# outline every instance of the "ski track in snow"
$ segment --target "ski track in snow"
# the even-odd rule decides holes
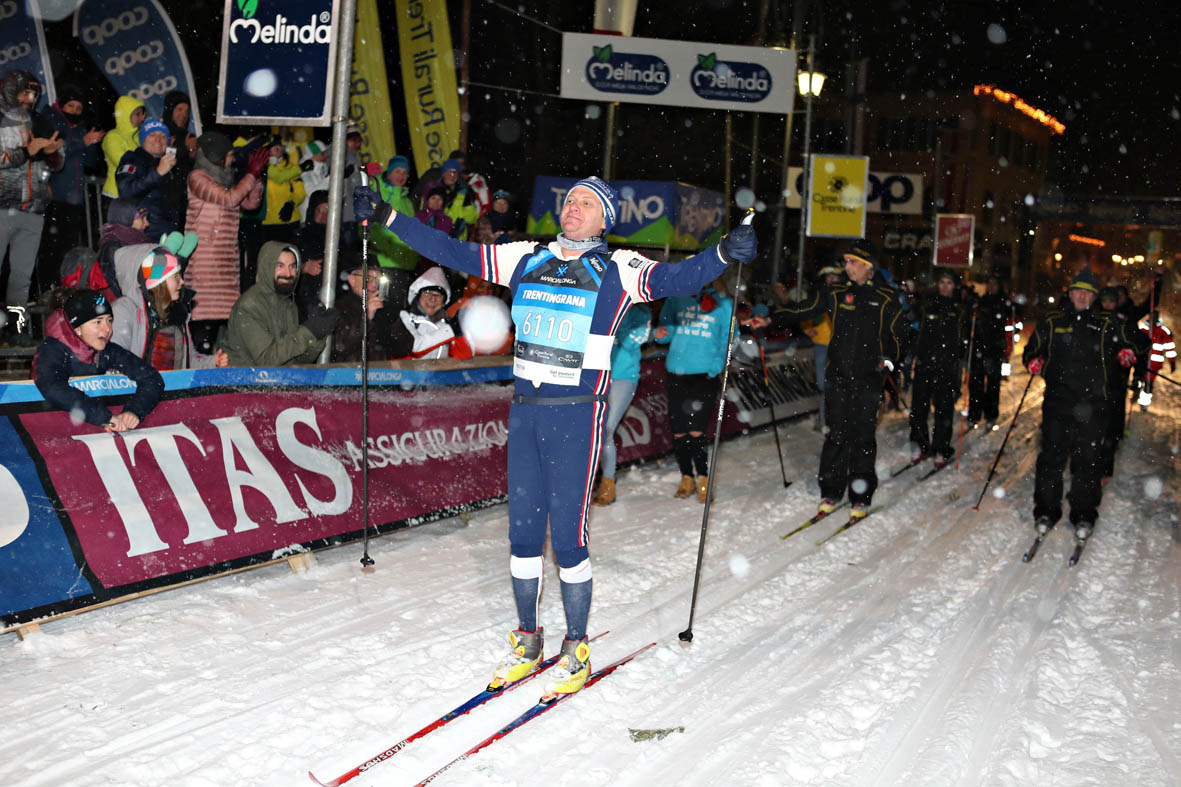
[[[1181,396],[1159,387],[1151,413],[1134,412],[1094,537],[1076,568],[1066,568],[1072,538],[1064,519],[1029,565],[1020,560],[1035,535],[1030,523],[1042,384],[1034,382],[980,511],[972,510],[1026,380],[1021,376],[1003,389],[1001,430],[967,435],[961,464],[920,483],[927,464],[880,484],[875,500],[882,510],[821,548],[814,543],[844,523],[840,513],[784,541],[778,537],[810,516],[819,442],[805,419],[779,427],[791,488],[783,490],[773,436],[766,429],[722,444],[691,646],[677,642],[688,616],[702,515],[700,504],[671,498],[680,474],[667,460],[622,471],[618,502],[591,515],[592,551],[596,577],[591,632],[612,631],[592,646],[592,661],[601,665],[653,639],[661,644],[599,684],[451,770],[437,784],[718,785],[1181,785],[1181,536],[1176,499]],[[507,509],[502,505],[372,540],[375,571],[361,571],[358,544],[321,552],[312,572],[292,576],[284,566],[267,567],[52,622],[27,640],[0,639],[0,700],[6,710],[0,746],[0,783],[19,786],[304,785],[308,768],[328,780],[391,745],[480,690],[507,646],[503,637],[515,624],[507,568]],[[535,702],[539,685],[530,683],[430,735],[349,784],[374,787],[414,784]],[[884,476],[907,461],[905,416],[888,412],[879,427],[879,470]],[[548,561],[541,615],[551,653],[564,632],[556,570]],[[685,728],[660,740],[631,742],[627,728]]]

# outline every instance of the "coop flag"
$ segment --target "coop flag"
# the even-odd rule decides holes
[[[249,125],[327,126],[331,124],[332,83],[336,58],[338,0],[225,0],[217,114],[218,123]]]
[[[806,203],[807,235],[811,237],[834,237],[861,238],[865,237],[866,205],[870,158],[861,156],[811,155],[808,162]]]
[[[974,214],[936,214],[936,236],[934,252],[934,265],[948,267],[969,268],[972,264],[974,228]]]
[[[37,106],[38,109],[55,102],[56,98],[41,21],[41,15],[35,0],[0,0],[0,74],[15,69],[25,70],[33,74],[45,88]]]
[[[460,117],[454,59],[446,3],[421,0],[396,0],[396,20],[402,64],[401,75],[415,163],[418,173],[424,173],[433,166],[441,166],[450,151],[457,148],[460,136]]]
[[[143,101],[150,115],[159,118],[163,116],[164,98],[169,91],[178,90],[189,94],[192,121],[196,134],[201,134],[201,122],[191,72],[185,51],[170,18],[157,0],[84,0],[74,16],[74,33],[109,83],[119,95],[128,95]]]
[[[359,156],[363,164],[379,156],[392,156],[396,150],[385,58],[376,0],[358,0],[357,5],[352,68],[350,79],[349,121],[361,131],[363,141]]]

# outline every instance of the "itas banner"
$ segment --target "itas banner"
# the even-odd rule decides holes
[[[332,88],[336,62],[338,0],[225,0],[219,80],[217,123],[251,125],[327,126],[331,123]]]
[[[808,165],[808,209],[806,213],[807,237],[863,238],[865,233],[867,187],[870,158],[859,156],[810,155]]]
[[[395,152],[393,122],[383,45],[376,0],[357,0],[357,15],[354,38],[353,59],[350,81],[349,121],[361,131],[363,139],[359,157],[363,164],[377,159],[383,166]]]
[[[936,214],[935,242],[933,264],[939,266],[961,268],[970,268],[973,259],[974,215],[968,214]]]
[[[868,175],[868,187],[865,198],[866,207],[869,212],[905,215],[922,215],[922,205],[923,183],[921,174],[875,172],[870,171]],[[786,206],[790,209],[799,209],[802,203],[801,196],[804,190],[804,170],[800,167],[789,167],[789,182],[792,186],[786,198]]]
[[[185,51],[170,18],[157,0],[85,0],[74,15],[74,33],[117,94],[131,96],[144,102],[150,116],[162,118],[165,94],[174,90],[185,92],[191,97],[191,119],[196,134],[200,135],[202,127],[191,72]]]
[[[39,80],[43,87],[42,95],[34,109],[38,111],[55,102],[56,96],[41,19],[41,12],[35,0],[0,0],[0,74],[12,70],[22,70],[30,72]]]
[[[421,0],[395,0],[396,20],[402,64],[401,70],[403,90],[416,169],[420,175],[432,167],[442,165],[450,152],[458,147],[461,123],[455,67],[446,3]]]
[[[760,47],[751,47],[594,34],[564,33],[560,93],[563,98],[594,101],[623,102],[786,114],[792,111],[795,91],[796,59],[794,50]]]
[[[645,247],[667,247],[680,250],[696,250],[716,244],[721,238],[725,213],[725,197],[721,193],[677,182],[651,181],[612,181],[611,185],[618,191],[617,220],[608,239],[613,243]],[[577,182],[577,178],[538,176],[535,182],[526,231],[529,235],[552,236],[558,232],[562,204],[569,189]]]

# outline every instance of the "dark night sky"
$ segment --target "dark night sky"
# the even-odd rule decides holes
[[[992,82],[1060,118],[1067,128],[1056,140],[1051,177],[1068,194],[1181,196],[1176,176],[1181,169],[1177,34],[1181,27],[1181,3],[1140,0],[1092,0],[1081,2],[948,2],[838,0],[811,3],[808,29],[819,36],[817,66],[831,75],[837,90],[845,61],[869,57],[870,91],[969,89],[975,83]],[[556,99],[561,35],[514,12],[518,11],[561,31],[584,32],[592,28],[593,1],[472,0],[472,81],[525,92],[483,87],[472,90],[470,154],[494,182],[525,191],[536,173],[571,174],[600,170],[604,121],[587,117],[586,103]],[[716,112],[622,105],[617,177],[683,180],[721,189],[722,114]],[[694,0],[641,3],[634,32],[639,36],[748,45],[755,39],[762,0]],[[212,120],[222,4],[163,0],[187,46],[207,124]],[[46,28],[59,77],[96,85],[96,117],[108,112],[115,95],[98,82],[96,69],[71,40],[68,22]],[[778,158],[782,150],[782,118],[762,116],[760,192],[778,186]],[[781,39],[793,5],[789,0],[772,0],[767,37]],[[734,118],[735,137],[749,146],[753,123],[750,114]],[[750,167],[749,153],[740,146],[733,157],[737,182]],[[383,25],[388,51],[396,36],[388,23]],[[397,76],[397,56],[387,53],[390,75]],[[461,3],[449,0],[455,29]],[[395,85],[395,115],[404,111]]]

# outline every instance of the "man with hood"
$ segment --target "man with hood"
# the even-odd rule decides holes
[[[6,303],[23,307],[28,299],[30,284],[44,227],[44,214],[51,200],[49,181],[52,173],[63,167],[62,140],[58,133],[45,128],[32,112],[41,94],[41,85],[30,72],[15,69],[6,72],[0,80],[0,218],[0,262],[7,250],[10,261]],[[17,342],[24,343],[28,338],[18,335]]]
[[[114,111],[115,126],[107,132],[102,141],[102,145],[107,171],[102,193],[109,198],[116,198],[120,196],[116,179],[116,174],[124,154],[134,150],[140,146],[139,128],[147,117],[147,111],[143,102],[130,96],[121,96],[116,101]]]
[[[451,342],[461,335],[458,319],[446,317],[445,308],[451,292],[446,276],[442,268],[434,266],[427,270],[410,285],[407,301],[409,307],[399,313],[400,320],[413,338],[412,356],[416,358],[434,359],[450,357],[472,357],[464,342],[463,350],[457,353],[452,351]]]
[[[1101,480],[1105,453],[1102,449],[1111,393],[1106,379],[1113,364],[1128,368],[1134,366],[1141,377],[1147,360],[1129,335],[1129,328],[1101,309],[1094,308],[1099,289],[1090,268],[1083,268],[1071,282],[1066,298],[1040,318],[1023,352],[1023,362],[1032,375],[1044,375],[1045,387],[1042,410],[1041,447],[1037,458],[1033,515],[1039,536],[1044,536],[1062,516],[1063,472],[1069,460],[1071,473],[1070,516],[1077,542],[1084,543],[1094,530],[1102,494]]]
[[[320,306],[301,324],[293,297],[300,268],[300,255],[297,248],[281,241],[269,241],[259,250],[256,283],[237,300],[230,314],[227,339],[224,348],[231,366],[275,367],[293,363],[314,363],[323,349],[339,318],[338,310]]]
[[[184,218],[183,210],[187,185],[176,169],[177,155],[168,151],[170,138],[167,127],[162,121],[152,118],[143,122],[139,130],[140,147],[124,154],[119,163],[116,179],[120,196],[136,200],[139,206],[147,209],[149,221],[148,235],[154,239],[183,228]]]
[[[525,242],[479,246],[458,241],[392,209],[369,188],[354,192],[357,219],[383,224],[426,258],[510,288],[516,335],[514,373],[517,382],[509,419],[508,462],[510,572],[519,625],[509,636],[511,651],[493,673],[493,690],[513,683],[534,672],[542,656],[543,632],[537,619],[548,529],[558,570],[567,628],[557,663],[548,672],[543,695],[551,698],[581,690],[591,670],[586,632],[591,603],[592,573],[588,545],[588,515],[604,429],[611,375],[610,360],[615,336],[631,303],[696,292],[720,275],[732,260],[753,261],[757,244],[752,226],[737,227],[718,245],[674,265],[653,261],[630,250],[608,251],[605,239],[618,214],[617,192],[596,176],[578,181],[567,194],[561,214],[562,231],[552,244]]]
[[[41,118],[47,126],[56,130],[63,142],[61,150],[64,159],[62,169],[50,177],[52,200],[45,214],[45,222],[38,259],[38,282],[42,292],[48,292],[54,281],[54,276],[67,249],[89,245],[85,207],[85,168],[96,166],[101,159],[100,143],[105,134],[103,130],[87,127],[84,121],[84,95],[79,87],[68,84],[59,84],[56,92],[58,101],[42,110]]]

